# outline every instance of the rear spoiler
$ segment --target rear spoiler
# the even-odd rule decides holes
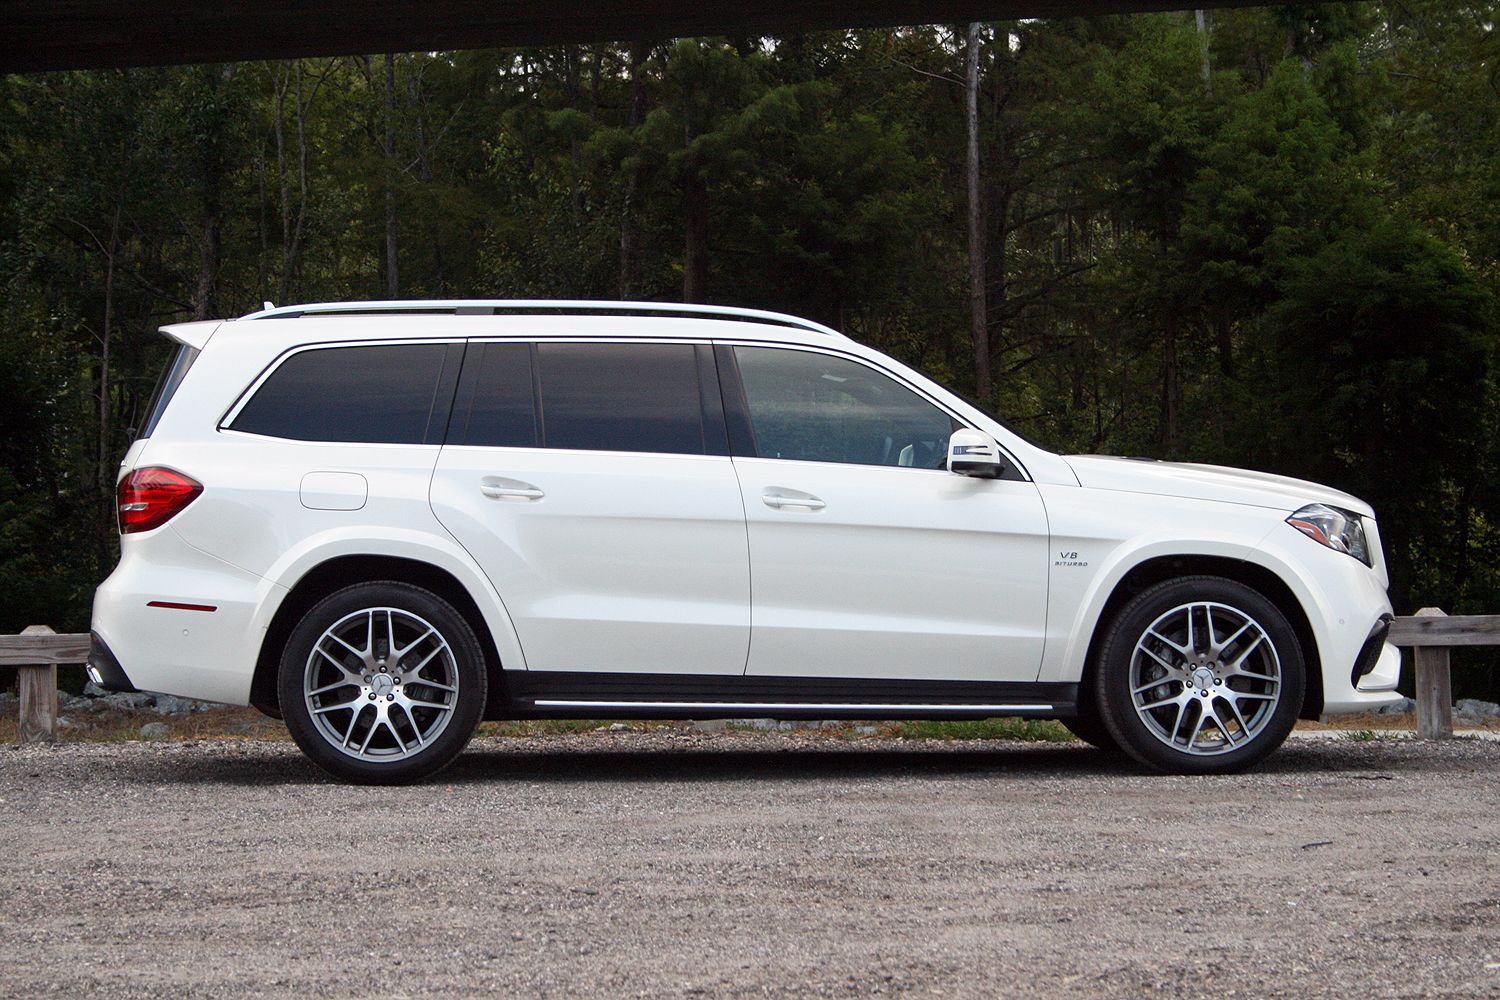
[[[167,325],[160,328],[160,332],[172,339],[196,350],[202,350],[212,335],[224,321],[220,320],[208,320]]]

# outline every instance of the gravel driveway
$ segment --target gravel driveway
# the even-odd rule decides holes
[[[1298,737],[1253,774],[1230,778],[1148,777],[1080,745],[854,740],[799,734],[663,731],[481,739],[435,783],[408,789],[360,789],[326,781],[287,742],[105,743],[0,749],[0,826],[9,856],[0,884],[0,996],[385,997],[480,994],[543,996],[943,995],[948,996],[1500,996],[1500,742]]]

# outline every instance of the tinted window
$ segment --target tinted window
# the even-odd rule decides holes
[[[461,403],[448,439],[451,443],[497,447],[536,447],[538,440],[531,347],[524,343],[471,344],[465,363],[464,382],[459,391]]]
[[[702,414],[694,346],[688,345],[614,344],[540,344],[537,349],[544,446],[551,448],[695,454],[704,453]]]
[[[142,438],[149,438],[154,431],[172,397],[199,353],[196,349],[183,344],[179,344],[159,379],[147,408],[147,417],[138,436]]]
[[[945,466],[947,441],[956,424],[948,415],[898,382],[860,363],[813,352],[760,348],[736,347],[735,354],[755,439],[756,454],[762,457],[825,462],[937,469]]]
[[[442,440],[461,345],[422,344],[315,349],[303,351],[285,360],[259,388],[231,425],[234,430],[298,440],[411,444]]]

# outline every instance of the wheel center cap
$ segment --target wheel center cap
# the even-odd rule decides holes
[[[1209,688],[1214,684],[1215,677],[1214,671],[1206,667],[1200,667],[1193,671],[1191,678],[1193,685],[1200,690]]]
[[[387,674],[377,674],[372,679],[370,686],[370,690],[376,695],[380,697],[384,697],[392,692],[395,686],[393,678]]]

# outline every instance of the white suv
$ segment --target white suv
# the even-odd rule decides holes
[[[292,306],[163,330],[180,345],[118,480],[122,561],[96,593],[90,673],[100,685],[256,706],[282,719],[307,755],[350,781],[395,782],[425,777],[457,756],[482,718],[1058,718],[1082,738],[1160,769],[1196,773],[1241,770],[1280,745],[1297,717],[1371,710],[1394,701],[1401,660],[1384,638],[1391,611],[1374,512],[1356,498],[1309,482],[1222,468],[1047,452],[910,368],[811,321],[753,310],[635,303],[446,301]]]

